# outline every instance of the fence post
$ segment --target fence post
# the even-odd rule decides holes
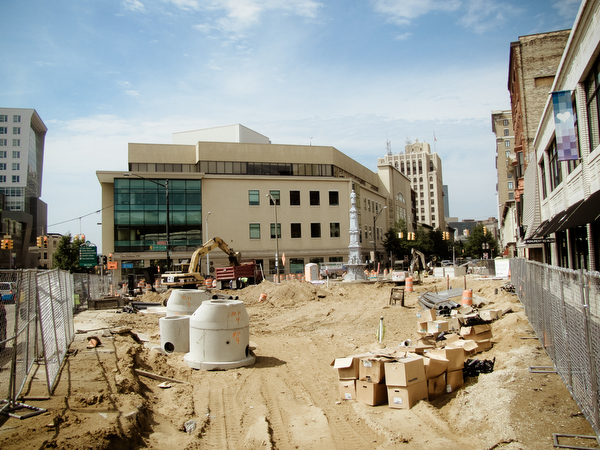
[[[596,370],[595,360],[592,343],[592,336],[590,328],[590,318],[589,297],[590,293],[588,276],[580,269],[581,282],[580,287],[581,291],[582,311],[582,315],[584,323],[584,331],[590,368],[590,372],[592,400],[594,419],[595,425],[600,426],[600,417],[598,401],[598,390]]]

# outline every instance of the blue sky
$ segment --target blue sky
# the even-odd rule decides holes
[[[507,86],[510,43],[523,35],[572,28],[581,0],[321,0],[4,0],[0,5],[0,37],[3,49],[0,70],[0,106],[36,109],[49,129],[46,138],[42,198],[48,205],[49,232],[83,234],[100,247],[101,241],[100,221],[101,193],[95,170],[127,170],[127,145],[131,142],[170,143],[173,132],[240,123],[268,137],[275,143],[331,145],[375,172],[377,158],[385,155],[387,139],[394,153],[403,152],[406,139],[430,142],[442,159],[444,184],[449,186],[450,214],[462,220],[497,217],[495,143],[491,128],[491,110],[510,109]]]

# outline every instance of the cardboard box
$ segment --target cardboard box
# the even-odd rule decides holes
[[[441,357],[447,359],[449,362],[448,367],[448,371],[452,371],[462,369],[464,366],[464,349],[461,347],[448,347],[432,350],[430,353],[433,355]]]
[[[472,340],[458,340],[451,343],[445,348],[456,348],[461,347],[464,351],[465,357],[472,356],[478,353],[478,346],[476,342]]]
[[[427,327],[428,321],[424,321],[420,319],[417,322],[417,332],[420,333],[427,333]]]
[[[428,400],[428,392],[427,381],[423,381],[409,386],[387,386],[388,402],[390,408],[405,409],[411,409],[419,400]]]
[[[455,331],[459,332],[461,328],[461,324],[459,319],[455,317],[451,317],[446,319],[448,323],[448,330],[451,331]]]
[[[343,400],[356,400],[356,380],[339,380],[338,382],[340,397]]]
[[[439,356],[434,355],[427,353],[423,359],[425,368],[425,373],[426,379],[432,379],[438,377],[442,374],[446,372],[448,368],[449,362],[448,360]]]
[[[461,339],[457,334],[447,334],[443,337],[445,338],[443,342],[446,346],[447,346]]]
[[[395,359],[392,357],[377,355],[379,356],[370,356],[361,358],[359,365],[359,380],[364,381],[368,381],[374,383],[383,383],[385,378],[385,368],[384,364]]]
[[[364,403],[373,406],[375,406],[387,403],[387,386],[384,384],[373,383],[366,381],[356,381],[356,398],[358,402]]]
[[[332,365],[338,372],[338,379],[358,379],[359,373],[359,362],[360,358],[366,356],[366,354],[359,355],[355,355],[343,358],[337,358],[333,361]]]
[[[503,315],[503,311],[500,309],[490,309],[492,310],[487,310],[479,311],[479,314],[482,319],[491,321],[500,319]]]
[[[413,353],[415,353],[421,355],[422,355],[428,350],[433,349],[436,347],[434,345],[421,343],[417,343],[417,344],[402,348],[408,352]]]
[[[436,321],[431,321],[427,322],[427,333],[445,332],[449,330],[449,325],[447,320],[434,320]]]
[[[434,378],[427,380],[428,390],[428,396],[429,400],[433,400],[442,396],[446,393],[447,385],[446,378],[446,374],[445,372]]]
[[[387,385],[398,386],[407,386],[421,382],[426,381],[424,362],[424,358],[415,354],[409,354],[405,357],[401,358],[394,362],[389,362],[385,363],[385,376]]]
[[[423,310],[416,313],[417,318],[420,319],[419,322],[424,322],[435,321],[437,317],[436,316],[436,311],[433,309],[425,309],[427,310]]]
[[[491,339],[484,339],[486,340],[476,341],[477,348],[477,352],[482,352],[488,350],[492,348],[492,344]]]
[[[463,374],[463,370],[458,370],[454,371],[448,371],[446,374],[446,393],[450,393],[455,391],[460,388],[464,385]]]

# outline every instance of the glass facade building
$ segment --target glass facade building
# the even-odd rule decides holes
[[[165,179],[122,178],[114,180],[114,218],[115,252],[134,252],[149,251],[154,246],[167,241],[166,228],[167,200]],[[195,249],[203,243],[202,228],[202,201],[201,180],[177,180],[168,180],[169,194],[169,223],[170,249],[183,251]]]

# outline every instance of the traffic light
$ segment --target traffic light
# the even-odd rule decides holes
[[[7,249],[7,241],[6,239],[2,239],[0,242],[0,248],[3,249]]]
[[[42,236],[38,236],[37,238],[37,242],[36,244],[38,248],[41,248],[43,244],[42,241]]]
[[[483,234],[486,235],[487,233],[487,229],[484,225],[483,230]]]
[[[5,248],[9,249],[12,249],[13,247],[13,239],[7,239],[6,241],[7,247]]]
[[[48,238],[47,236],[43,236],[43,247],[46,248],[48,247]]]
[[[112,261],[113,259],[113,254],[111,253],[109,253],[108,261]]]
[[[107,262],[107,256],[105,255],[101,258],[103,258],[103,264],[106,264]]]
[[[413,232],[408,232],[407,235],[408,235],[407,238],[409,240],[415,240],[416,238],[415,233]]]
[[[404,233],[402,231],[400,232],[399,232],[398,236],[401,240],[404,236]]]

